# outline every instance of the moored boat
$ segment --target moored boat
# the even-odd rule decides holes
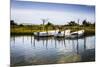
[[[65,38],[79,38],[83,36],[84,34],[84,30],[81,30],[77,31],[70,33],[70,35]]]
[[[70,30],[66,30],[64,31],[60,31],[54,35],[55,36],[53,37],[60,38],[70,35]]]
[[[50,31],[44,32],[34,32],[34,36],[37,37],[47,37],[54,36],[58,31],[57,29],[56,31],[54,30]]]

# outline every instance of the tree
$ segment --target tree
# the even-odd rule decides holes
[[[49,22],[45,25],[46,29],[47,30],[53,28],[53,24]]]
[[[71,21],[67,24],[70,26],[75,26],[79,24],[75,23],[75,21]]]
[[[94,28],[95,26],[95,21],[93,24]]]
[[[53,26],[53,24],[49,22],[45,25],[49,26]]]
[[[86,26],[93,25],[91,23],[86,21],[85,19],[82,23],[85,27]]]
[[[84,25],[88,24],[87,23],[87,21],[85,20],[81,23]]]
[[[25,25],[21,24],[19,26],[21,27]],[[30,26],[29,25],[29,27],[30,27]]]
[[[17,25],[17,22],[16,24],[14,20],[11,20],[10,23],[10,25]]]

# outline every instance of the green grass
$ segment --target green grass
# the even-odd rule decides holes
[[[40,29],[36,27],[31,27],[33,28],[29,27],[23,26],[21,27],[11,27],[11,32],[10,30],[12,36],[13,35],[34,35],[34,32],[42,32],[43,30],[42,29],[41,27]],[[59,30],[63,31],[65,27],[65,29],[70,29],[71,31],[71,32],[83,29],[85,30],[85,35],[95,35],[95,27],[91,26],[84,26],[86,27],[78,26],[68,26],[64,27],[63,29],[63,27]],[[47,30],[49,31],[52,30],[56,30],[51,27],[47,28],[49,29],[45,28],[44,27],[45,30],[44,31],[48,31]]]

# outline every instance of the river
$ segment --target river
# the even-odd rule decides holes
[[[81,62],[95,61],[95,36],[89,36],[84,38],[78,39],[72,39],[56,38],[34,38],[34,36],[11,36],[10,43],[10,49],[11,65],[15,66],[19,66],[34,65],[47,64],[51,64],[66,63]]]

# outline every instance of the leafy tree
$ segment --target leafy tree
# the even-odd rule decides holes
[[[82,23],[83,25],[87,25],[87,21],[85,19]]]
[[[94,25],[92,23],[88,22],[85,20],[81,23],[85,26],[89,26]]]
[[[95,21],[93,24],[94,28],[95,26]]]
[[[16,25],[18,24],[13,21],[15,20],[11,20],[10,23],[10,25]]]
[[[22,24],[19,25],[20,27],[25,25]]]
[[[53,26],[53,24],[49,22],[45,25],[48,26]]]
[[[45,26],[46,30],[51,29],[53,29],[54,25],[52,23],[48,22]]]
[[[75,23],[75,21],[71,21],[67,24],[70,26],[75,26],[79,24]]]

